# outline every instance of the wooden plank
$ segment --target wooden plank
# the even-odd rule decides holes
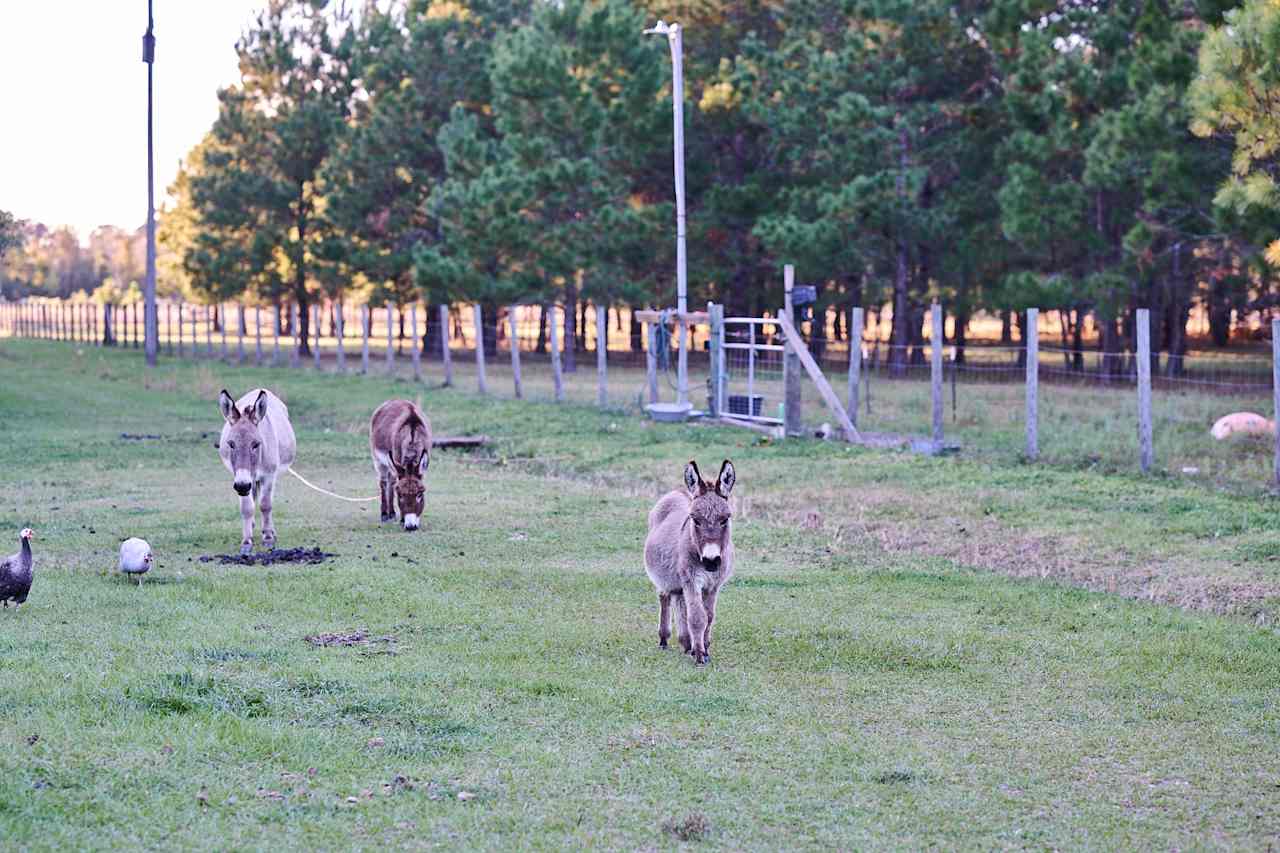
[[[513,377],[514,395],[516,399],[523,399],[523,393],[518,330],[518,305],[513,305],[508,308],[509,316],[509,336]]]
[[[273,346],[272,365],[278,367],[280,363],[281,350],[280,347],[280,339],[282,331],[282,311],[281,306],[277,304],[273,312]]]
[[[473,303],[473,330],[475,346],[478,389],[480,394],[487,394],[487,386],[484,339],[482,306],[478,303]]]
[[[254,306],[255,330],[255,363],[261,366],[263,359],[263,355],[261,331],[261,311],[260,306]]]
[[[432,446],[436,448],[471,447],[475,447],[488,445],[490,441],[489,437],[485,435],[476,435],[474,436],[434,436],[432,440]]]
[[[1026,335],[1026,399],[1025,403],[1026,449],[1026,457],[1031,460],[1037,459],[1039,454],[1038,443],[1038,309],[1030,308],[1027,312]]]
[[[682,315],[677,312],[674,311],[664,313],[668,319],[677,321],[682,318],[691,325],[705,324],[710,321],[707,312],[703,311],[686,312]],[[651,323],[659,322],[663,318],[664,312],[650,309],[644,309],[633,312],[636,319],[642,322]]]
[[[847,386],[847,413],[852,424],[857,425],[857,413],[859,401],[859,389],[862,361],[862,340],[864,321],[864,308],[855,306],[851,311],[850,322],[848,329],[847,339],[849,343],[849,362]]]
[[[943,400],[943,352],[945,344],[942,308],[938,302],[934,301],[931,306],[931,339],[930,343],[931,361],[932,439],[936,445],[941,446],[943,439],[944,409]]]
[[[860,442],[861,438],[831,386],[801,340],[795,327],[788,316],[784,314],[781,318],[784,333],[790,341],[798,343],[793,349],[799,361],[809,375],[829,408],[836,417],[847,441],[854,443]]]
[[[1138,360],[1138,403],[1140,458],[1140,468],[1144,473],[1149,471],[1154,462],[1152,416],[1151,405],[1150,316],[1149,309],[1138,309],[1136,313]]]
[[[237,363],[242,365],[245,361],[244,335],[245,331],[245,309],[243,303],[237,303]]]
[[[726,408],[724,398],[726,370],[726,357],[724,335],[724,306],[708,302],[708,311],[710,327],[710,356],[711,376],[710,415],[717,418]]]

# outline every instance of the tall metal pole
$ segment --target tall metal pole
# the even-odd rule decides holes
[[[677,309],[680,346],[678,356],[677,393],[679,407],[688,406],[688,367],[687,344],[688,325],[685,316],[687,312],[687,274],[683,105],[682,30],[679,23],[668,25],[660,19],[653,28],[645,30],[645,34],[659,34],[667,36],[672,57],[673,79],[674,170],[677,220]]]
[[[154,203],[153,99],[153,72],[155,39],[153,31],[152,0],[148,0],[148,25],[143,40],[143,60],[148,66],[147,141],[147,171],[148,193],[146,275],[144,295],[145,307],[145,358],[148,366],[156,366],[158,345],[158,317],[156,301],[156,245]]]

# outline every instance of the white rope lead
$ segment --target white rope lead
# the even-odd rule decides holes
[[[365,498],[354,498],[342,496],[312,484],[290,467],[286,470],[308,487],[318,492],[345,501],[358,503],[361,502],[371,502],[381,499],[377,496]]]

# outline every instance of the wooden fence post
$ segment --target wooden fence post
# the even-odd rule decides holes
[[[387,326],[386,363],[386,368],[388,375],[394,374],[394,357],[393,334],[394,330],[393,313],[392,303],[388,300],[385,304],[385,310]]]
[[[943,316],[940,304],[935,300],[931,306],[931,382],[932,414],[932,440],[939,450],[943,440],[944,409],[943,400],[943,360],[945,341]]]
[[[371,320],[372,312],[369,304],[361,305],[362,346],[361,353],[361,375],[367,375],[369,368],[369,340],[371,328]]]
[[[649,403],[657,403],[659,398],[658,393],[657,371],[658,321],[648,323],[648,344],[646,354],[646,378],[649,395]]]
[[[487,383],[485,367],[484,339],[482,309],[480,303],[473,303],[473,314],[474,336],[476,350],[476,358],[478,387],[480,394],[487,394]]]
[[[282,330],[282,314],[281,307],[277,302],[272,313],[273,337],[273,348],[272,363],[273,367],[278,367],[280,363],[280,338]]]
[[[417,323],[417,301],[415,300],[410,307],[410,319],[412,348],[411,352],[414,382],[422,382],[420,347],[420,341],[418,336]]]
[[[178,307],[177,345],[177,354],[180,359],[185,356],[185,340],[182,304],[180,301]]]
[[[207,304],[203,306],[203,312],[205,324],[206,337],[206,343],[205,352],[206,358],[211,359],[213,355],[212,315],[211,306]]]
[[[799,436],[802,431],[802,404],[801,371],[800,361],[795,349],[799,342],[793,342],[789,336],[785,336],[784,367],[784,432],[786,436]],[[794,328],[795,322],[792,295],[794,284],[794,266],[788,263],[784,268],[784,313]]]
[[[1026,315],[1027,319],[1025,330],[1026,338],[1026,390],[1025,413],[1026,439],[1026,455],[1029,460],[1037,460],[1039,455],[1038,440],[1038,308],[1029,308]]]
[[[596,308],[596,338],[597,360],[597,403],[600,408],[604,408],[608,406],[607,375],[608,319],[607,315],[608,309],[606,305],[598,304]]]
[[[551,305],[548,310],[548,324],[549,334],[548,347],[550,351],[553,374],[554,398],[556,402],[564,402],[564,395],[560,345],[558,338],[557,306]]]
[[[256,305],[254,307],[255,331],[255,364],[260,366],[263,360],[263,356],[261,332],[261,311],[260,306]]]
[[[290,318],[291,336],[290,367],[296,368],[300,366],[301,360],[301,349],[304,342],[300,325],[301,311],[298,303],[294,302],[289,306]]]
[[[852,308],[847,336],[849,347],[848,399],[847,412],[852,423],[856,428],[859,398],[859,385],[862,366],[862,340],[864,320],[864,310],[861,306]]]
[[[345,348],[344,344],[345,332],[345,304],[339,299],[336,304],[337,338],[337,369],[340,374],[345,374],[346,369],[345,360]]]
[[[1141,308],[1136,311],[1138,358],[1138,385],[1140,468],[1144,473],[1149,471],[1154,461],[1152,415],[1150,343],[1150,309]]]
[[[444,376],[443,387],[451,387],[453,383],[453,373],[451,355],[449,320],[450,322],[449,308],[448,304],[440,304],[439,309],[439,326],[441,330],[441,342]]]
[[[318,297],[317,300],[312,306],[312,312],[314,332],[313,341],[313,365],[318,371],[321,367],[321,347],[320,347],[322,331],[322,307]]]
[[[509,338],[511,350],[511,359],[513,375],[514,395],[516,399],[522,399],[523,395],[520,356],[520,348],[518,334],[518,306],[512,305],[509,309]]]
[[[724,306],[708,301],[707,308],[710,330],[709,346],[710,362],[710,381],[709,408],[711,417],[718,417],[726,411],[724,396],[724,385],[726,373],[726,351],[723,346],[724,340]]]
[[[245,332],[245,310],[242,303],[237,303],[237,363],[242,365],[245,361],[244,336]]]
[[[166,321],[165,325],[166,331],[166,341],[168,354],[172,356],[175,350],[174,343],[173,317],[172,312],[173,306],[171,302],[167,302],[165,315]]]
[[[221,359],[225,362],[229,361],[229,353],[227,339],[227,329],[228,321],[225,302],[218,302],[218,314],[220,322],[221,346],[222,350]]]
[[[1273,422],[1280,421],[1280,317],[1272,320],[1271,328],[1272,334],[1273,368],[1273,418]],[[1273,462],[1273,482],[1280,487],[1280,429],[1276,429]]]

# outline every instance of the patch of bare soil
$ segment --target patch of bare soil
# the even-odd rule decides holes
[[[1053,579],[1088,589],[1184,608],[1246,618],[1263,627],[1280,624],[1276,603],[1280,598],[1280,585],[1247,577],[1225,577],[1206,574],[1204,564],[1193,568],[1174,558],[1128,552],[1093,542],[1085,535],[1044,534],[1020,530],[982,513],[975,500],[972,510],[932,495],[927,502],[895,489],[862,487],[855,491],[794,492],[780,498],[748,499],[744,508],[752,518],[803,529],[825,531],[836,546],[862,539],[889,553],[923,554],[948,559],[959,564],[1021,578]]]
[[[377,637],[371,636],[365,628],[347,632],[324,632],[304,637],[305,641],[315,646],[322,647],[342,647],[365,646],[376,643],[389,644],[395,643],[395,637],[388,635]]]
[[[203,555],[198,559],[203,563],[215,561],[223,565],[233,564],[242,565],[272,565],[276,563],[297,563],[318,564],[338,555],[325,552],[317,547],[313,548],[276,549],[244,555],[237,554]]]

